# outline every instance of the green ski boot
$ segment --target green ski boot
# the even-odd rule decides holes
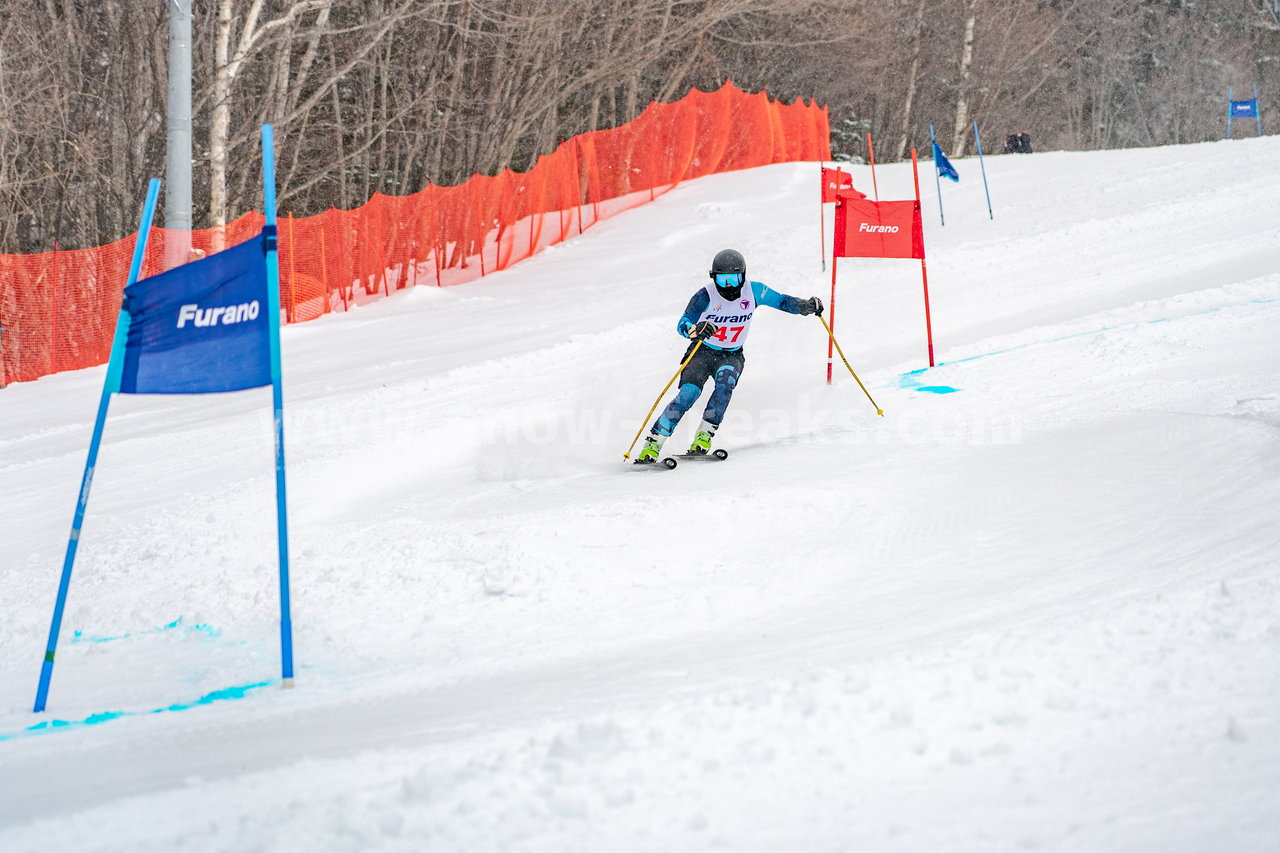
[[[636,464],[651,464],[657,462],[659,458],[663,441],[652,435],[648,435],[636,460]]]
[[[710,449],[710,445],[716,429],[716,425],[710,424],[706,421],[703,421],[700,429],[696,433],[693,441],[688,451],[688,455],[706,455]]]

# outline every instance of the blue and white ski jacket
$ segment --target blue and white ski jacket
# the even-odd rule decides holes
[[[718,350],[731,351],[741,349],[749,331],[751,320],[757,305],[763,305],[797,315],[807,301],[775,291],[758,281],[750,281],[750,288],[743,287],[738,300],[728,300],[719,293],[714,283],[709,283],[693,295],[677,324],[677,332],[688,339],[697,322],[708,321],[716,325],[718,332],[704,341],[704,346]]]

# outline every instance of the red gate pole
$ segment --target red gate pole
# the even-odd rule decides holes
[[[928,349],[929,367],[935,367],[933,340],[932,342],[931,322],[927,280],[927,270],[925,260],[922,256],[921,261],[922,278],[925,309]]]
[[[934,348],[932,339],[930,305],[929,301],[927,279],[927,271],[922,232],[920,236],[921,254],[921,266],[926,325],[929,365],[935,367]],[[916,205],[916,221],[921,223],[920,210],[920,196],[916,149],[912,148],[913,175],[915,187]]]

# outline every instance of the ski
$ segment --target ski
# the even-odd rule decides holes
[[[676,468],[680,461],[722,461],[728,458],[728,451],[718,448],[708,453],[684,453],[671,456],[663,457],[655,462],[641,462],[637,459],[631,463],[633,467],[647,469],[668,470]]]
[[[643,469],[666,470],[674,469],[678,464],[675,458],[671,457],[664,457],[659,460],[654,462],[643,462],[636,460],[632,462],[632,467]]]
[[[677,455],[676,459],[681,460],[716,461],[722,461],[728,458],[728,451],[720,448],[718,448],[708,453],[702,453],[698,454],[688,453]]]

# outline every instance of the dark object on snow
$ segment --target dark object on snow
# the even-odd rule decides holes
[[[1032,153],[1032,147],[1030,135],[1024,132],[1022,133],[1016,133],[1007,135],[1005,140],[1004,153]]]

